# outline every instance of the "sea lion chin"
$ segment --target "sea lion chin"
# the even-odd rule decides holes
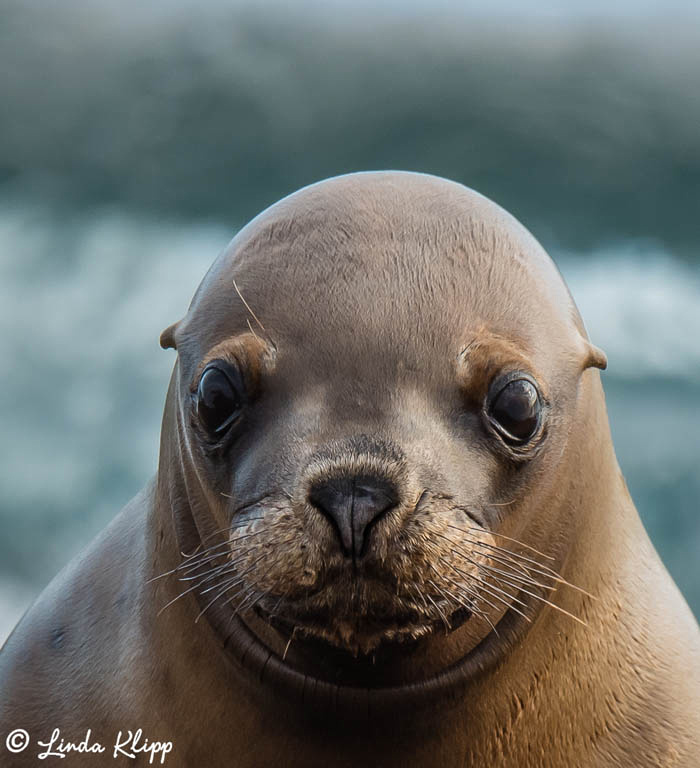
[[[173,744],[169,765],[305,766],[525,766],[529,768],[663,765],[696,766],[700,760],[700,634],[695,621],[652,547],[624,484],[612,447],[599,371],[607,366],[606,355],[589,341],[577,308],[554,264],[530,234],[500,207],[459,184],[417,173],[356,173],[309,186],[269,208],[241,230],[204,277],[185,316],[162,332],[161,345],[178,352],[164,408],[158,474],[86,552],[58,576],[21,622],[0,655],[0,724],[35,731],[44,722],[83,733],[87,725],[102,744],[124,727]],[[15,764],[33,764],[25,754]]]

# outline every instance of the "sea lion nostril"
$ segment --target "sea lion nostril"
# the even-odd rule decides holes
[[[394,485],[385,478],[365,475],[359,476],[346,475],[316,481],[309,490],[308,499],[311,504],[329,519],[339,537],[344,553],[354,559],[362,556],[365,552],[369,528],[384,514],[398,503],[398,496]]]

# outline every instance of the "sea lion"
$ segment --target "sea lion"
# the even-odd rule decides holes
[[[145,764],[154,756],[172,766],[636,766],[698,766],[700,759],[700,635],[697,624],[651,545],[627,491],[613,451],[599,374],[606,356],[589,342],[582,320],[557,269],[533,237],[502,208],[459,184],[426,175],[395,172],[345,175],[306,188],[267,209],[240,232],[206,275],[183,319],[163,332],[161,343],[178,351],[165,406],[157,476],[77,560],[59,574],[16,628],[0,655],[0,736],[21,727],[35,740],[26,750],[4,754],[3,765],[34,765],[36,739],[48,740],[54,727],[73,746],[70,765],[109,764],[116,734],[141,729],[141,740],[172,745],[167,753],[132,752]],[[84,750],[98,742],[104,752],[76,751],[89,728]]]

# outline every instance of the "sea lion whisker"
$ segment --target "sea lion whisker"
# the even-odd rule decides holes
[[[446,587],[440,587],[430,579],[426,582],[431,585],[444,596],[451,597],[457,604],[471,612],[477,613],[478,611],[471,600],[465,603],[464,598],[459,597],[453,593]]]
[[[523,565],[523,568],[550,579],[555,582],[564,585],[581,593],[594,600],[597,600],[597,597],[581,587],[567,580],[551,569],[546,566],[537,567],[532,565]],[[509,551],[496,547],[495,550],[501,553]],[[487,548],[492,548],[494,546],[483,542],[483,546]],[[494,555],[489,556],[496,560]]]
[[[236,524],[228,526],[215,533],[232,533],[253,522],[266,519],[266,516],[253,517],[237,522]],[[231,537],[229,536],[223,541],[215,545],[211,545],[207,549],[224,545],[236,540],[236,537]],[[276,524],[273,521],[270,525],[260,529],[261,530],[268,530]],[[205,553],[208,550],[204,550]]]
[[[221,528],[211,532],[202,538],[199,544],[191,555],[187,555],[183,552],[179,553],[185,558],[196,556],[203,543],[217,535],[224,534],[237,529],[253,521],[265,519],[267,515],[263,515],[255,517],[250,517],[237,521],[232,520],[229,524]],[[269,508],[274,509],[274,507]]]
[[[272,526],[231,538],[205,550],[194,560],[182,563],[171,571],[160,575],[167,575],[181,570],[185,572],[196,569],[216,558],[226,556],[228,550],[231,546],[240,541],[253,538],[269,531]]]
[[[245,553],[230,552],[231,545],[243,540],[254,538],[269,531],[269,529],[263,529],[235,537],[207,551],[196,561],[180,564],[173,572],[181,571],[186,572],[200,568],[207,563],[218,558],[230,555],[229,561],[233,561],[238,556]],[[221,550],[215,552],[213,550]]]
[[[487,586],[489,589],[494,590],[504,595],[509,598],[509,600],[513,601],[526,608],[527,608],[527,604],[515,595],[511,595],[507,590],[498,587],[486,579],[482,579],[481,576],[474,574],[469,574],[466,572],[462,572],[464,576],[479,584]],[[480,564],[474,561],[470,561],[478,568]]]
[[[234,585],[228,587],[226,591],[232,591],[232,594],[226,598],[222,604],[222,606],[230,605],[235,598],[240,598],[239,606],[249,599],[251,595],[255,594],[255,590],[250,584],[245,584],[242,580],[238,580]],[[235,608],[233,612],[234,616],[238,614],[238,608]]]
[[[235,575],[229,581],[241,578],[250,573],[261,560],[266,557],[266,553],[262,553],[244,570],[241,572],[238,571],[233,563],[227,570]],[[207,588],[201,592],[202,595],[206,594],[222,586],[222,583],[218,583]]]
[[[532,572],[520,563],[514,560],[509,558],[501,553],[495,552],[487,547],[477,547],[481,551],[476,552],[472,552],[462,547],[456,547],[460,552],[464,552],[468,556],[477,555],[481,555],[502,566],[511,570],[510,572],[522,579],[530,581],[534,579],[533,572],[540,578],[548,578],[554,580],[549,574],[544,573],[540,573],[532,569]],[[478,545],[478,542],[471,542],[469,544]]]
[[[471,544],[476,546],[486,554],[484,555],[491,560],[511,569],[527,579],[533,578],[533,573],[542,578],[548,578],[557,581],[559,577],[555,577],[548,573],[522,563],[504,553],[499,549],[494,549],[485,544],[478,542],[468,540]]]
[[[489,557],[494,560],[497,561],[506,566],[516,568],[521,572],[524,577],[531,578],[531,577],[527,570],[522,566],[516,562],[510,562],[506,559],[502,559],[499,557],[492,554],[489,549]],[[462,545],[449,537],[439,532],[435,531],[433,533],[448,542],[451,546],[456,548],[462,553]],[[469,540],[472,545],[479,545],[483,543],[481,541],[473,540]],[[467,554],[465,549],[464,553]]]
[[[452,544],[452,553],[475,565],[479,568],[501,574],[518,582],[531,586],[551,590],[556,590],[555,586],[548,584],[544,584],[536,580],[529,574],[522,576],[510,571],[504,571],[494,566],[488,565],[472,558],[472,553],[451,542]],[[490,559],[497,560],[493,555],[489,555]]]
[[[482,602],[484,603],[496,611],[500,611],[500,608],[474,589],[469,588],[466,584],[461,584],[450,577],[446,575],[443,576],[456,588],[474,601],[475,606],[477,602]],[[488,617],[485,611],[481,611],[481,613],[484,617]]]
[[[450,602],[445,599],[445,594],[442,587],[437,584],[431,579],[426,579],[426,584],[432,586],[435,591],[438,598],[446,602]]]
[[[442,574],[444,578],[455,586],[458,592],[463,592],[469,601],[473,603],[472,611],[477,615],[485,619],[497,636],[500,636],[495,626],[486,612],[479,609],[476,605],[476,601],[480,600],[484,602],[495,610],[499,610],[495,605],[480,595],[464,585],[457,582],[446,574]]]
[[[471,558],[471,553],[459,552],[453,550],[453,553],[462,557],[466,560],[475,565],[480,571],[487,571],[492,574],[496,574],[495,578],[499,577],[513,582],[513,586],[518,586],[522,584],[551,591],[556,591],[556,584],[561,583],[557,580],[552,578],[553,584],[543,583],[535,579],[529,574],[524,577],[515,572],[495,567],[479,560],[475,560]],[[489,560],[496,560],[493,556],[489,554]]]
[[[203,595],[213,590],[214,589],[221,588],[219,592],[202,608],[195,619],[196,624],[199,620],[209,608],[227,592],[231,589],[239,585],[243,582],[244,578],[252,569],[252,567],[241,574],[236,574],[224,583],[223,588],[221,583],[208,588],[201,593]]]
[[[417,608],[418,607],[411,595],[412,594],[418,597],[422,604],[426,616],[430,614],[432,611],[420,588],[414,583],[410,583],[406,585],[411,589],[406,593],[406,598],[409,599],[413,606]]]
[[[191,564],[213,552],[218,548],[225,547],[228,543],[228,539],[208,546],[202,550],[202,544],[208,539],[215,535],[230,531],[232,527],[228,526],[213,532],[203,538],[192,553],[188,554],[180,551],[180,555],[185,559],[177,566],[169,571],[165,572],[154,578],[159,578],[174,572],[179,569],[187,566]]]
[[[213,560],[216,560],[217,558],[226,557],[229,552],[228,541],[225,547],[223,544],[215,548],[219,551],[208,550],[199,558],[195,561],[180,564],[173,572],[178,572],[180,571],[185,573],[200,568]]]
[[[485,598],[477,591],[462,583],[456,581],[446,574],[440,574],[432,563],[428,565],[439,578],[445,578],[457,588],[458,592],[462,592],[466,595],[468,600],[474,604],[473,611],[484,618],[498,636],[499,634],[487,613],[478,609],[475,601],[479,600],[484,602],[492,608],[497,611],[498,607]],[[443,556],[439,556],[439,561],[445,564],[451,565]]]
[[[196,583],[185,590],[172,599],[161,608],[156,615],[158,617],[170,606],[182,597],[186,595],[199,587],[199,583]]]
[[[188,554],[182,550],[179,551],[180,556],[183,558],[187,558],[192,557],[198,554],[201,548],[202,544],[201,540],[200,542],[195,548],[192,553]]]
[[[163,578],[175,574],[178,568],[175,568],[156,575],[146,580],[145,583],[147,585],[152,583]]]
[[[503,585],[507,585],[546,604],[586,626],[585,621],[547,599],[527,589],[519,584],[511,582],[501,577],[493,577],[495,581]],[[483,580],[472,575],[471,578],[483,583],[487,583],[490,588],[498,591],[509,596],[512,600],[525,607],[527,607],[526,603],[516,597],[511,595],[485,579]],[[467,559],[481,570],[484,566],[483,565],[468,558]]]
[[[197,580],[193,587],[200,587],[213,579],[218,578],[230,571],[234,570],[234,564],[228,562],[217,567],[208,569],[202,573],[195,576],[178,578],[178,581],[183,582]],[[180,595],[187,593],[187,590]]]
[[[215,597],[203,608],[195,619],[195,623],[197,623],[206,610],[212,605],[226,592],[243,581],[244,577],[252,571],[261,560],[268,556],[268,552],[262,552],[244,571],[237,573],[230,579],[225,582],[225,585]],[[221,582],[217,585],[213,585],[202,591],[202,595],[210,592],[218,587],[222,587]],[[278,542],[284,544],[292,541],[294,537],[291,536]],[[233,566],[230,571],[234,571]],[[240,562],[240,558],[236,563]]]
[[[221,574],[212,574],[208,571],[201,575],[203,578],[179,594],[160,609],[157,616],[161,615],[163,611],[182,597],[199,588],[205,583],[215,576],[220,576]],[[204,594],[221,585],[214,585],[202,591],[202,594]],[[232,562],[226,564],[227,569],[234,570],[235,564]],[[251,567],[251,570],[257,562],[264,557],[264,553],[255,561]],[[195,621],[198,621],[199,615]],[[244,574],[248,572],[247,570]]]
[[[439,597],[446,602],[449,602],[448,597],[451,597],[456,600],[459,605],[461,605],[471,611],[473,609],[469,606],[465,606],[462,602],[453,595],[450,594],[445,588],[440,586],[433,581],[428,579],[426,583],[432,586],[436,591]],[[451,631],[452,627],[448,617],[446,626],[449,627],[448,631]]]
[[[262,591],[252,602],[251,600],[256,594],[256,589],[249,589],[241,602],[234,612],[236,615],[240,615],[245,612],[253,609],[257,603],[265,597],[267,593]],[[223,604],[228,605],[235,599],[236,595],[234,595]]]
[[[259,338],[255,332],[253,328],[249,318],[246,318],[246,323],[251,334],[259,341]]]
[[[449,525],[463,532],[469,541],[475,545],[488,550],[497,552],[504,557],[513,560],[512,565],[516,565],[515,559],[522,569],[534,572],[579,591],[594,599],[595,597],[582,588],[568,581],[555,571],[544,564],[538,562],[526,556],[482,540],[478,538],[468,538],[473,535],[455,526]]]
[[[428,488],[424,488],[419,494],[415,503],[412,510],[411,514],[414,514],[416,511],[421,502],[428,492]]]
[[[544,584],[533,579],[526,579],[492,566],[483,563],[478,566],[482,569],[495,574],[499,574],[504,578],[511,579],[515,582],[514,587],[518,584],[525,584],[529,586],[542,588],[551,591],[556,591],[556,586],[552,585]]]
[[[220,551],[214,552],[211,550],[205,552],[199,560],[188,563],[184,563],[177,567],[173,572],[175,573],[179,572],[188,573],[196,570],[219,558],[227,557],[231,555],[228,543],[226,541],[226,546],[222,545],[216,548]]]
[[[235,290],[247,310],[267,338],[267,340],[275,351],[278,349],[276,344],[248,303],[243,296],[236,282],[235,278],[232,278],[232,283]]]
[[[547,566],[526,556],[485,540],[474,535],[471,531],[476,529],[471,529],[467,530],[449,523],[448,527],[458,531],[469,541],[475,545],[495,551],[500,553],[519,563],[522,568],[530,566],[525,564],[533,564],[542,569],[547,569],[550,573],[554,574],[555,572]]]
[[[519,540],[491,530],[486,531],[483,529],[476,526],[470,526],[466,529],[456,525],[453,523],[448,523],[447,526],[453,528],[466,534],[474,532],[481,533],[487,533],[492,536],[505,539],[533,552],[549,560],[555,560],[555,558],[551,556],[541,552],[533,547],[520,541]],[[519,555],[523,557],[525,560],[525,556]]]
[[[201,565],[200,560],[206,557],[217,548],[222,547],[224,543],[222,543],[206,550],[198,554],[194,560],[192,560],[190,555],[190,559],[181,563],[177,566],[169,570],[152,577],[144,583],[149,584],[167,576],[175,574],[182,570],[186,570],[189,568],[196,568]]]
[[[200,585],[225,572],[236,567],[241,558],[231,558],[217,566],[204,563],[189,570],[196,570],[196,568],[206,568],[199,573],[194,573],[190,575],[178,575],[178,582],[196,581]],[[221,554],[215,557],[217,558],[225,556]],[[185,574],[187,571],[183,571]]]
[[[205,605],[195,619],[195,623],[197,623],[207,610],[223,596],[227,592],[235,587],[240,587],[243,581],[243,576],[235,577],[228,581],[225,587],[212,598],[210,602]],[[232,599],[244,588],[240,588],[231,598]],[[226,600],[224,605],[230,601]]]
[[[431,603],[434,606],[442,620],[445,627],[448,634],[451,628],[449,622],[441,608],[435,602],[429,593],[427,593],[426,597]]]
[[[231,615],[229,617],[227,623],[226,621],[226,626],[227,630],[231,625],[236,617],[236,611],[231,611]],[[228,599],[225,603],[224,601],[224,606],[228,604]]]
[[[465,584],[457,581],[445,573],[439,575],[450,583],[460,592],[464,593],[472,603],[474,607],[474,610],[478,610],[476,603],[479,599],[484,602],[495,610],[498,610],[497,606],[487,600],[476,591]],[[445,562],[444,558],[439,558],[440,562],[444,563]],[[438,573],[436,569],[434,573]]]
[[[587,623],[579,617],[547,599],[522,587],[519,587],[520,591],[553,608],[563,614],[573,619],[582,625],[587,627]]]
[[[178,581],[183,582],[192,581],[207,576],[199,583],[203,583],[211,578],[227,571],[235,567],[235,564],[230,561],[228,561],[222,564],[202,573],[190,576],[182,576],[178,577]]]
[[[430,614],[430,608],[422,592],[416,584],[410,584],[410,586],[416,595],[420,598],[425,610],[426,614]]]
[[[215,536],[227,533],[232,527],[230,522],[228,525],[216,530],[212,531],[200,539],[200,543],[197,548],[198,549],[206,542]],[[196,549],[194,554],[197,554]]]
[[[284,600],[289,594],[290,590],[288,588],[279,598],[277,602],[272,610],[268,615],[270,620],[278,615],[277,612],[280,606]]]
[[[550,569],[543,570],[546,566],[541,568],[528,558],[523,558],[518,553],[514,553],[502,547],[476,538],[470,538],[470,534],[465,534],[465,540],[471,544],[489,552],[491,557],[495,556],[491,553],[497,553],[504,563],[518,569],[525,575],[530,575],[529,572],[532,571],[549,578],[560,578],[555,572]]]
[[[530,618],[513,604],[513,599],[526,607],[526,605],[509,594],[509,593],[502,590],[497,590],[511,599],[507,601],[493,591],[493,586],[474,576],[463,571],[449,561],[444,561],[447,565],[461,575],[473,582],[478,582],[479,586],[475,586],[477,593],[481,595],[482,591],[486,591],[489,595],[500,602],[508,608],[517,613],[530,623]]]
[[[519,545],[548,560],[555,561],[555,557],[548,555],[533,547],[517,539],[510,537],[499,532],[489,531],[491,535],[501,538]]]
[[[276,492],[269,492],[262,495],[235,508],[232,513],[232,518],[250,508],[262,505],[269,499],[274,499],[278,493]],[[277,505],[271,504],[269,505],[273,508]],[[229,494],[227,497],[233,499]]]
[[[478,544],[482,547],[498,553],[508,558],[513,562],[519,563],[521,567],[529,571],[531,570],[555,579],[561,580],[562,578],[555,570],[526,556],[499,546],[492,543],[477,539],[473,541]],[[467,540],[473,540],[468,538]]]
[[[433,613],[433,609],[432,604],[429,604],[425,594],[420,588],[416,587],[417,592],[421,598],[427,614],[430,615]]]
[[[288,652],[294,638],[298,629],[299,628],[295,625],[286,644],[284,651],[282,655],[282,661],[285,661]]]

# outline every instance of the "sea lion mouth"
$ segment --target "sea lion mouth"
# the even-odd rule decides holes
[[[364,656],[377,655],[380,650],[388,645],[393,648],[436,635],[447,636],[463,626],[473,614],[470,606],[464,603],[450,605],[449,601],[421,591],[417,583],[397,587],[390,571],[384,572],[379,567],[359,569],[350,574],[344,569],[339,569],[315,587],[284,596],[261,594],[252,607],[255,614],[280,635],[287,649],[303,640],[316,640],[356,658]]]
[[[442,629],[448,633],[457,629],[469,619],[472,613],[465,608],[458,608],[447,617],[447,625],[440,620],[432,620],[422,621],[416,610],[403,615],[387,616],[384,621],[375,620],[371,627],[388,632],[393,630],[409,632],[414,631],[422,634]],[[286,632],[291,632],[296,627],[303,630],[309,634],[314,634],[327,625],[324,620],[324,616],[299,618],[287,617],[283,615],[273,614],[261,607],[256,606],[256,613],[267,621],[276,629]],[[314,618],[318,621],[308,621]]]
[[[438,672],[417,679],[413,677],[396,678],[394,671],[411,666],[428,642],[424,639],[399,643],[388,642],[378,648],[375,654],[354,656],[317,638],[306,638],[295,645],[294,660],[291,653],[278,652],[260,630],[259,623],[271,628],[270,622],[256,615],[223,619],[220,625],[217,614],[210,617],[216,632],[224,637],[224,648],[234,663],[260,691],[269,690],[277,697],[299,706],[308,714],[341,716],[351,719],[371,719],[427,706],[446,695],[454,695],[469,684],[472,679],[498,662],[526,629],[518,614],[507,611],[481,642],[462,657]],[[303,662],[312,659],[313,673]],[[384,663],[387,658],[393,660],[388,670]],[[467,617],[455,617],[465,623]],[[319,658],[325,661],[318,665]]]
[[[340,623],[325,612],[310,611],[293,613],[267,608],[262,603],[255,607],[255,613],[281,635],[286,644],[315,640],[330,649],[343,652],[355,658],[381,655],[389,649],[389,653],[396,653],[435,633],[449,634],[457,630],[472,616],[472,612],[463,607],[457,608],[441,620],[424,616],[416,609],[406,610],[369,617],[360,617]]]
[[[406,670],[420,663],[430,643],[433,633],[443,637],[456,630],[468,620],[469,614],[465,611],[455,611],[447,628],[441,624],[416,622],[401,625],[397,631],[396,617],[387,620],[381,627],[366,631],[369,637],[372,631],[381,631],[381,642],[371,644],[371,649],[364,651],[356,645],[342,645],[333,641],[319,624],[301,624],[298,619],[291,620],[280,616],[272,616],[256,608],[255,613],[279,634],[284,650],[281,655],[282,661],[328,683],[345,687],[364,687],[375,690],[408,677]],[[259,626],[255,620],[248,620],[246,625],[254,634]]]

